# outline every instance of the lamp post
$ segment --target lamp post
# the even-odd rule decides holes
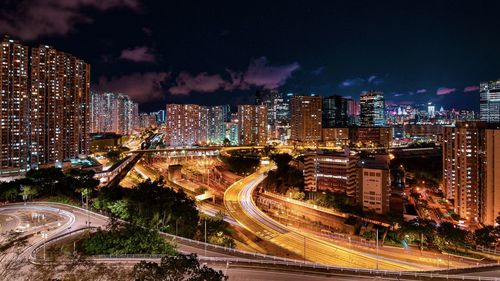
[[[206,219],[205,217],[204,224],[204,239],[205,241],[204,248],[205,258],[207,255],[207,232]]]
[[[43,251],[44,249],[43,256],[45,262],[46,259],[46,239],[48,238],[48,234],[46,233],[42,233],[42,238],[44,239],[43,246]]]
[[[378,271],[379,267],[379,232],[377,227],[376,232],[376,256],[377,254],[376,263],[376,268]]]

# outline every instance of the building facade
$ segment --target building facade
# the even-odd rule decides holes
[[[238,125],[239,145],[265,145],[267,141],[268,127],[267,121],[268,121],[267,107],[264,105],[238,105]]]
[[[500,80],[495,81],[487,82],[480,83],[480,120],[489,123],[500,123]]]
[[[296,96],[291,99],[290,107],[291,109],[291,119],[290,123],[291,129],[291,133],[290,140],[302,143],[316,143],[321,140],[322,128],[322,101],[321,97],[315,96]]]
[[[370,91],[360,95],[360,125],[366,127],[379,126],[383,126],[386,124],[385,119],[385,104],[384,97],[382,92],[378,92]]]
[[[359,158],[357,154],[347,151],[341,152],[311,152],[306,154],[304,158],[304,172],[305,190],[309,192],[327,191],[345,194],[351,197],[354,197],[356,192],[356,184],[357,174],[356,165]]]
[[[347,100],[341,96],[337,95],[327,97],[323,98],[322,107],[322,124],[323,128],[329,128],[344,127],[348,126],[348,100]]]
[[[29,78],[28,71],[29,56],[28,51],[28,47],[24,46],[18,42],[5,37],[1,43],[0,54],[0,93],[1,97],[0,124],[0,175],[5,174],[24,172],[29,166],[28,151],[28,147],[30,135],[28,114],[29,102],[28,82]]]
[[[361,159],[358,163],[358,180],[357,185],[356,200],[365,212],[370,211],[379,214],[385,214],[389,211],[390,205],[391,182],[390,177],[389,163],[386,155],[382,155],[371,158]]]
[[[2,63],[0,67],[1,115],[2,122],[0,136],[0,174],[17,174],[25,172],[29,168],[50,165],[62,166],[63,161],[72,158],[76,158],[80,155],[89,153],[90,147],[89,137],[91,124],[89,114],[90,65],[71,55],[59,51],[49,46],[42,45],[36,48],[31,48],[31,60],[28,54],[29,48],[22,45],[18,42],[5,37],[1,43],[0,56]]]
[[[92,126],[91,133],[108,133],[110,132],[122,135],[128,135],[140,127],[140,118],[138,110],[138,104],[132,101],[127,95],[120,93],[102,92],[104,93],[92,92],[90,106],[91,104],[91,122]]]

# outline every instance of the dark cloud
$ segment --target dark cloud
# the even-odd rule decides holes
[[[316,70],[311,71],[311,74],[316,75],[316,76],[322,74],[323,72],[326,68],[325,66],[322,66],[315,69]]]
[[[151,49],[145,46],[140,46],[142,47],[137,47],[129,49],[126,49],[121,52],[120,58],[126,60],[128,60],[136,62],[155,62],[156,58]]]
[[[31,0],[24,0],[18,2],[14,10],[2,10],[0,16],[0,32],[7,33],[25,40],[33,40],[41,36],[50,35],[64,35],[73,30],[74,26],[78,23],[87,23],[92,22],[92,18],[81,11],[86,8],[93,8],[102,11],[120,7],[135,10],[139,10],[139,4],[138,0],[45,0],[41,1]]]
[[[222,88],[224,88],[227,83],[220,75],[216,74],[214,75],[210,75],[206,73],[201,73],[195,76],[193,76],[186,72],[181,72],[176,79],[176,85],[171,87],[170,87],[169,91],[174,95],[186,95],[192,92],[198,92],[202,93],[213,92]]]
[[[101,77],[98,84],[94,88],[100,91],[108,91],[124,93],[130,96],[134,101],[142,103],[161,99],[164,97],[165,93],[162,87],[170,76],[170,73],[166,72],[148,72],[144,73],[135,73],[118,77],[112,77],[110,80],[105,77]]]
[[[249,89],[250,87],[254,87],[266,89],[276,89],[283,85],[291,76],[293,72],[300,68],[300,65],[296,62],[289,64],[277,66],[269,65],[266,57],[261,57],[251,61],[246,71],[242,72],[236,72],[228,69],[229,79],[224,79],[221,75],[217,74],[210,75],[205,72],[196,75],[192,75],[186,72],[181,72],[176,79],[176,84],[168,90],[175,95],[186,95],[192,92],[210,93],[219,90],[224,90],[228,91]]]

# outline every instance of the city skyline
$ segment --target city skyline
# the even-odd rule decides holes
[[[1,8],[0,33],[19,39],[26,45],[48,44],[75,55],[93,65],[92,88],[126,94],[139,103],[141,112],[160,110],[165,103],[195,103],[205,105],[230,104],[235,108],[237,104],[250,104],[257,90],[275,88],[284,93],[351,96],[357,100],[362,92],[372,90],[384,92],[386,103],[433,103],[446,108],[479,110],[479,83],[500,78],[500,68],[492,62],[499,60],[495,47],[500,39],[489,36],[496,28],[491,19],[499,4],[492,1],[473,3],[450,1],[416,3],[408,5],[395,2],[371,3],[364,1],[353,3],[319,3],[315,6],[296,3],[277,2],[263,6],[256,3],[244,7],[240,4],[216,3],[199,3],[193,7],[192,3],[163,4],[137,0],[121,1],[100,4],[96,1],[73,1],[69,3],[57,0],[41,3],[23,1],[9,2]],[[23,21],[13,15],[25,15],[31,20]],[[52,17],[43,13],[50,9]],[[93,44],[80,44],[85,41]]]

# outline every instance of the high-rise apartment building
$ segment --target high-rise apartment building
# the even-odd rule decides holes
[[[500,215],[500,209],[499,205],[500,199],[500,185],[498,181],[500,170],[499,160],[500,156],[500,129],[496,128],[483,122],[458,122],[456,127],[445,127],[443,131],[443,185],[445,196],[453,202],[456,213],[462,218],[468,221],[479,222],[486,224],[493,224],[496,217]]]
[[[89,110],[90,66],[81,60],[71,55],[58,51],[52,47],[43,45],[31,49],[31,61],[28,54],[29,48],[5,36],[0,49],[0,77],[1,105],[0,116],[2,120],[0,136],[0,174],[17,174],[25,172],[27,169],[45,165],[61,164],[65,160],[89,153],[90,145],[89,141],[90,125]]]
[[[477,126],[481,124],[470,123],[461,125],[458,127],[446,127],[443,131],[443,184],[445,196],[454,202],[455,211],[463,218],[467,220],[477,220],[479,217],[479,200],[480,176],[481,164],[480,155],[483,138],[483,128]]]
[[[305,154],[304,161],[304,170],[305,190],[314,192],[319,191],[328,191],[345,194],[349,196],[354,197],[356,193],[356,184],[357,174],[356,165],[359,158],[357,154],[351,152],[347,150],[343,152],[312,152]]]
[[[347,100],[341,96],[337,95],[327,97],[323,98],[322,107],[322,124],[323,128],[327,128],[346,127],[348,126],[348,105]]]
[[[201,110],[199,105],[191,104],[166,104],[166,128],[170,146],[191,146],[199,144],[201,119]]]
[[[489,123],[500,123],[500,80],[496,80],[498,81],[484,82],[480,83],[480,120]]]
[[[268,120],[267,107],[264,105],[238,105],[238,120],[239,142],[240,145],[265,145],[267,141],[268,127]]]
[[[483,224],[490,225],[495,225],[495,220],[500,214],[500,129],[486,129],[485,131],[483,151],[484,151],[484,155],[482,163],[483,167],[482,172],[482,189],[479,207],[480,211],[480,220]]]
[[[218,145],[222,145],[226,135],[226,132],[224,120],[226,120],[227,110],[228,106],[224,106],[206,106],[207,117],[206,122],[207,140],[206,144]]]
[[[385,116],[384,111],[385,105],[383,93],[371,91],[361,94],[360,99],[360,112],[361,126],[369,127],[372,126],[385,126]]]
[[[0,54],[0,122],[0,175],[5,174],[24,172],[29,167],[28,156],[29,128],[28,110],[29,102],[28,82],[29,78],[28,73],[28,64],[29,58],[28,51],[28,47],[22,45],[18,42],[5,37],[1,43]]]
[[[322,101],[321,97],[315,96],[296,96],[291,99],[290,105],[291,111],[291,119],[290,123],[291,129],[291,133],[290,140],[306,143],[316,143],[321,140],[322,130]]]
[[[81,154],[88,154],[90,149],[89,136],[91,123],[90,118],[90,65],[68,54],[59,51],[49,46],[42,45],[37,48],[32,48],[30,84],[31,84],[30,109],[31,139],[30,143],[31,161],[32,166],[43,165],[49,163],[58,163],[70,158],[74,158]]]
[[[117,134],[126,135],[132,134],[140,125],[140,119],[138,111],[138,104],[132,101],[127,95],[119,93],[103,92],[105,93],[92,92],[90,106],[91,104],[91,115],[92,133],[108,132],[112,132]]]

